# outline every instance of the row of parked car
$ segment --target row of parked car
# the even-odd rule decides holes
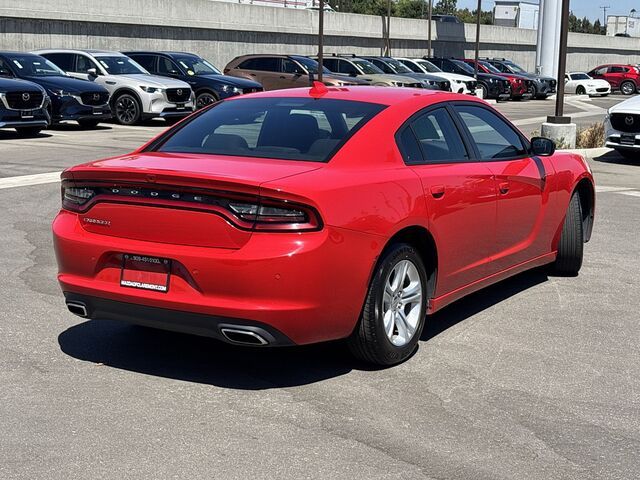
[[[147,119],[160,117],[172,121],[219,100],[232,96],[259,91],[309,86],[318,72],[317,58],[298,55],[261,54],[236,57],[221,71],[205,59],[195,54],[179,52],[132,51],[120,52],[94,50],[45,49],[28,53],[0,52],[0,128],[14,128],[22,135],[34,135],[51,124],[69,120],[76,121],[83,127],[94,127],[100,122],[112,119],[123,125],[132,125]],[[556,92],[556,79],[527,72],[512,61],[503,58],[463,59],[437,57],[407,58],[329,54],[323,58],[323,82],[330,86],[370,85],[420,88],[474,95],[480,92],[483,98],[502,100],[544,99]],[[634,66],[604,65],[589,73],[569,73],[565,79],[565,88],[579,94],[607,95],[614,87],[626,94],[634,93],[640,85],[640,72]]]

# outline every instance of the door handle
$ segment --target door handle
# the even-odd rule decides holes
[[[501,194],[507,194],[509,191],[510,187],[509,182],[500,182],[499,185],[499,190]]]
[[[442,185],[435,185],[430,188],[431,195],[435,198],[437,199],[443,197],[445,193],[445,187]]]

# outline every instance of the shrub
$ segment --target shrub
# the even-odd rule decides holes
[[[576,141],[576,148],[585,149],[602,147],[605,142],[605,131],[603,123],[597,123],[578,131]]]

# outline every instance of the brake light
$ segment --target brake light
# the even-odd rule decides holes
[[[223,192],[199,190],[177,190],[168,186],[157,185],[152,188],[127,184],[99,185],[87,185],[77,186],[71,182],[62,182],[62,208],[78,213],[86,212],[97,202],[122,202],[143,205],[166,205],[178,209],[197,209],[221,215],[237,227],[245,230],[264,231],[313,231],[322,229],[322,222],[315,208],[285,200],[239,194],[232,192]]]

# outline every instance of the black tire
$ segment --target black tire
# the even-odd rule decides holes
[[[212,92],[208,91],[202,91],[197,94],[196,99],[196,109],[200,109],[218,101],[218,97]]]
[[[623,95],[627,95],[627,96],[635,94],[637,90],[636,84],[632,81],[624,81],[620,86],[620,90]]]
[[[91,119],[80,119],[82,120],[78,120],[78,124],[83,128],[95,128],[100,122],[99,120]]]
[[[426,271],[421,258],[416,250],[408,244],[400,243],[392,246],[383,253],[380,259],[368,290],[361,316],[355,329],[348,341],[349,348],[354,356],[366,362],[384,366],[389,366],[402,362],[412,355],[416,348],[424,327],[428,296]],[[385,331],[384,323],[383,300],[386,282],[390,279],[395,266],[406,259],[415,266],[421,282],[421,301],[418,320],[412,337],[407,343],[401,346],[394,345]]]
[[[581,203],[579,195],[576,191],[571,198],[567,211],[558,247],[557,257],[553,269],[556,274],[564,276],[576,276],[580,271],[583,261],[584,238]]]
[[[41,127],[16,127],[15,129],[17,133],[20,137],[36,137],[40,133],[43,128]]]
[[[479,83],[478,86],[482,91],[482,98],[486,100],[487,98],[488,100],[489,91],[487,86],[481,83]]]
[[[585,95],[586,93],[586,91],[584,87],[582,86],[578,86],[576,89],[576,95]]]
[[[123,125],[135,125],[141,120],[141,107],[137,98],[131,94],[123,93],[116,97],[113,102],[113,110],[114,116],[117,122]]]

